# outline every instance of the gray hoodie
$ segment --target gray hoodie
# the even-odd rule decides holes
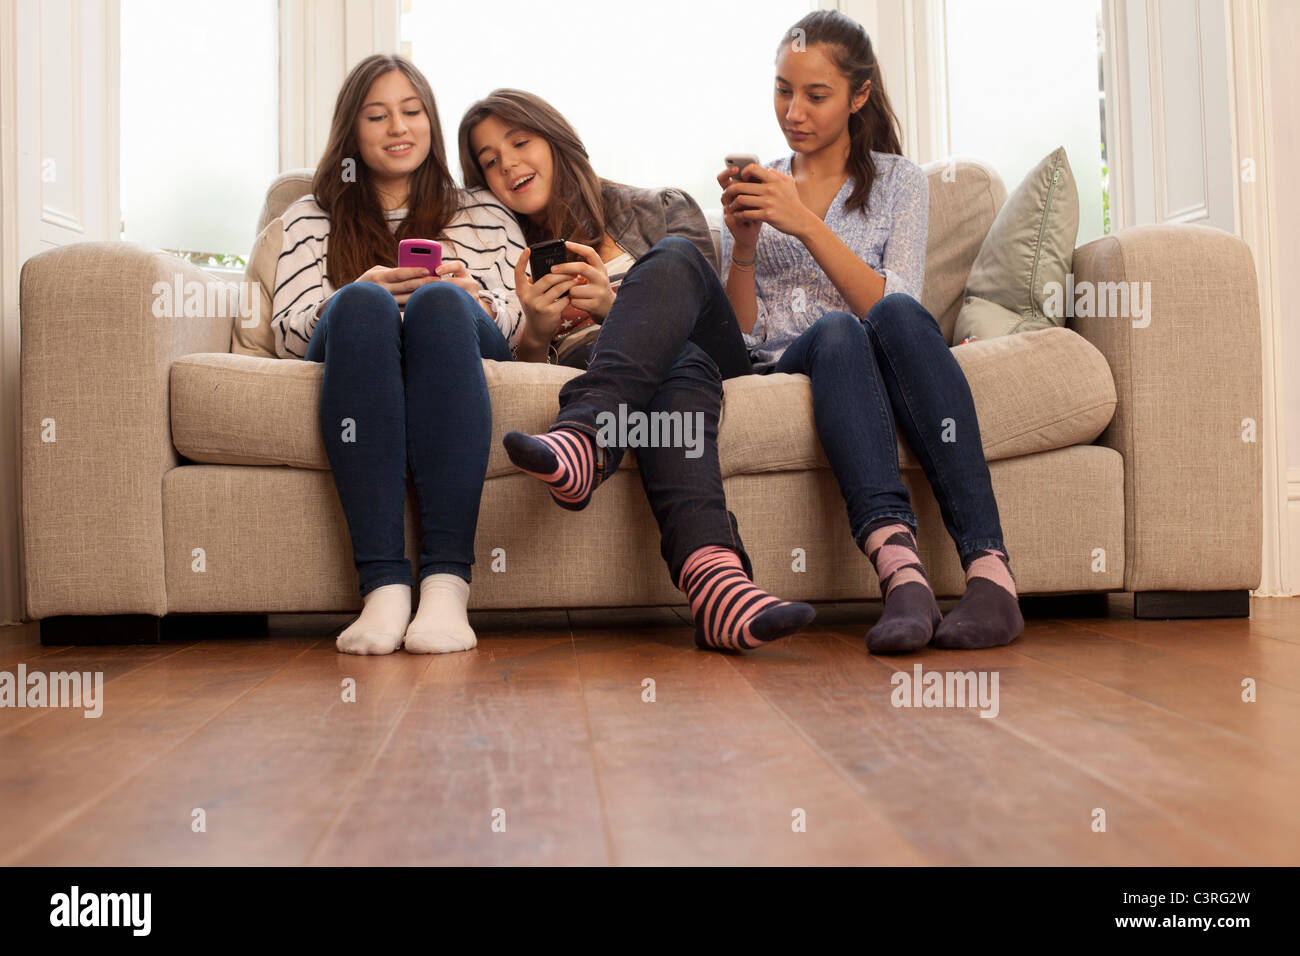
[[[718,262],[711,234],[703,213],[697,203],[684,191],[674,188],[643,189],[605,181],[603,190],[606,208],[615,210],[606,223],[606,232],[635,259],[639,259],[656,243],[667,236],[680,236],[694,243],[716,270]]]

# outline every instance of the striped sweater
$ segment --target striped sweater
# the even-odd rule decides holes
[[[484,188],[460,192],[460,209],[438,240],[443,244],[443,262],[461,261],[480,287],[479,295],[494,309],[496,323],[512,348],[522,329],[522,310],[514,290],[514,268],[525,245],[516,219]],[[317,321],[316,308],[336,290],[326,275],[329,217],[310,194],[289,205],[282,215],[284,230],[282,249],[277,265],[271,322],[278,356],[284,358],[303,358]],[[386,212],[389,227],[394,233],[406,214],[405,208]]]

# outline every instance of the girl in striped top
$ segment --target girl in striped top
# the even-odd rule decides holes
[[[450,177],[433,94],[423,75],[402,57],[378,55],[365,58],[350,72],[337,99],[329,140],[314,177],[312,193],[286,210],[283,251],[277,267],[273,322],[279,354],[323,363],[320,427],[349,531],[364,609],[336,640],[341,653],[388,654],[404,644],[413,653],[437,653],[468,649],[477,643],[466,617],[475,533],[490,441],[491,413],[482,359],[508,360],[522,330],[523,311],[510,283],[523,243],[516,221],[485,190],[459,191]],[[417,492],[423,540],[419,557],[419,607],[412,620],[412,569],[405,555],[404,508],[408,466]],[[443,263],[435,270],[395,267],[400,238],[436,239],[443,244]]]
[[[523,248],[517,223],[486,189],[457,190],[457,208],[452,220],[441,230],[442,262],[461,265],[478,286],[472,291],[486,304],[506,340],[514,343],[521,329],[522,309],[512,292],[514,264]],[[282,358],[304,358],[321,310],[336,290],[327,270],[330,218],[311,193],[290,204],[282,215],[283,243],[277,266],[272,325],[277,353]],[[384,219],[396,242],[409,236],[397,232],[408,217],[407,207],[383,211]],[[428,238],[407,231],[410,238]]]

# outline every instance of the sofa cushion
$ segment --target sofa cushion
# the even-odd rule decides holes
[[[184,356],[173,363],[170,380],[172,435],[177,452],[193,461],[206,463],[276,465],[325,470],[330,467],[318,424],[320,383],[323,367],[320,363],[220,353],[200,353]],[[502,449],[501,438],[508,429],[536,433],[547,430],[558,411],[558,393],[564,382],[580,373],[577,369],[540,363],[483,361],[493,412],[493,429],[487,477],[517,473]],[[635,454],[624,456],[621,468],[635,468]]]
[[[1099,351],[1071,329],[1053,328],[1017,336],[980,340],[952,350],[966,377],[973,394],[986,461],[994,461],[1094,441],[1112,419],[1117,399],[1110,368]],[[724,384],[725,405],[719,440],[723,476],[828,467],[815,433],[810,382],[805,375],[772,374],[734,378]],[[900,437],[897,446],[901,468],[916,468],[920,465]]]
[[[172,440],[179,454],[198,462],[233,464],[283,465],[324,470],[330,468],[318,425],[321,364],[226,353],[197,353],[181,357],[172,364],[170,379]]]
[[[172,439],[179,453],[196,462],[280,465],[316,469],[330,468],[318,426],[321,364],[220,353],[186,355],[173,364],[171,374]],[[975,342],[953,350],[972,388],[986,457],[990,461],[1093,441],[1110,422],[1117,399],[1108,365],[1097,350],[1072,330],[1053,328],[1023,335]],[[740,376],[725,383],[725,398],[719,441],[723,476],[828,467],[815,434],[809,380],[803,375]],[[514,473],[499,441],[507,430],[541,433],[555,420],[560,387],[579,370],[543,364],[483,362],[493,409],[493,429],[487,478]],[[904,467],[919,467],[900,440],[900,459]],[[625,455],[622,468],[635,467],[635,454]]]
[[[544,433],[554,422],[559,410],[558,394],[565,382],[581,374],[580,369],[541,363],[484,361],[483,365],[492,406],[492,434],[487,471],[487,478],[519,473],[504,452],[501,440],[507,431],[514,430],[532,434]],[[623,458],[619,468],[635,468],[635,453],[628,453]]]

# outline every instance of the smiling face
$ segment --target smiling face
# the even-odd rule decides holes
[[[868,99],[870,82],[850,98],[849,81],[836,65],[825,44],[815,44],[800,52],[793,51],[792,44],[785,44],[777,57],[774,102],[776,116],[791,149],[797,153],[812,153],[841,142],[848,144],[849,116],[864,105]]]
[[[510,127],[493,114],[477,124],[469,132],[470,147],[486,182],[493,195],[511,211],[541,222],[550,199],[554,180],[554,161],[551,147],[541,136],[533,131]]]
[[[379,77],[370,87],[356,121],[355,131],[362,159],[383,192],[400,199],[405,196],[409,177],[428,157],[431,146],[430,119],[414,87],[403,71],[394,69]]]

